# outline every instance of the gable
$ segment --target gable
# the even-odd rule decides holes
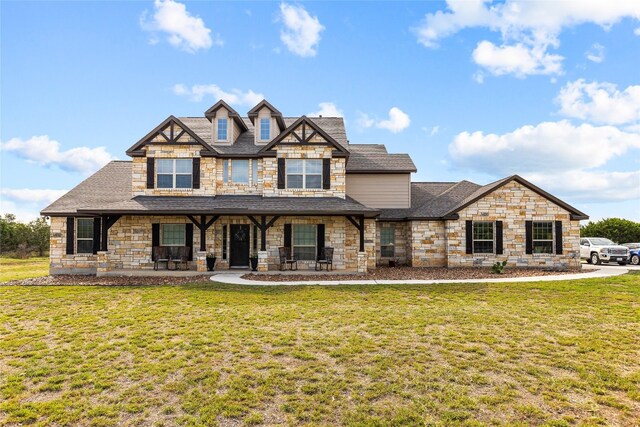
[[[328,146],[334,147],[335,154],[346,156],[349,154],[347,150],[306,116],[302,116],[287,128],[271,142],[264,147],[260,152],[265,152],[273,150],[275,146],[284,145],[313,146],[315,145]]]
[[[201,145],[204,149],[205,153],[211,154],[215,153],[211,147],[201,138],[181,121],[174,116],[170,116],[126,151],[127,155],[134,156],[139,156],[144,155],[142,148],[150,144],[165,145]]]

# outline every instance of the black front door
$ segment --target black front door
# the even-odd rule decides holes
[[[250,236],[250,226],[243,224],[232,224],[230,227],[230,267],[249,267]]]

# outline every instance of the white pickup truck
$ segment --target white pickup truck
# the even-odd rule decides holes
[[[598,265],[602,262],[617,262],[621,265],[625,265],[628,261],[629,254],[629,250],[626,246],[617,245],[609,239],[593,237],[580,238],[580,253],[581,259],[586,259],[587,263]]]

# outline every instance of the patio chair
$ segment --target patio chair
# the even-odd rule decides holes
[[[158,246],[154,246],[153,249],[154,266],[154,270],[158,270],[159,263],[164,262],[166,265],[166,269],[170,268],[169,267],[169,254],[166,247]]]
[[[332,270],[332,264],[333,258],[334,248],[330,247],[326,247],[321,250],[319,255],[316,261],[315,271],[322,270],[324,264],[326,266],[327,271]]]
[[[180,265],[182,270],[187,270],[188,268],[189,261],[191,248],[189,247],[182,246],[180,247],[173,248],[175,251],[175,255],[172,254],[170,261],[174,263],[176,269],[178,269]]]
[[[285,270],[288,264],[290,270],[298,270],[297,264],[297,260],[291,254],[291,248],[287,247],[279,247],[280,271]]]

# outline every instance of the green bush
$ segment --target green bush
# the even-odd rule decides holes
[[[581,237],[604,237],[618,243],[623,243],[640,242],[640,223],[620,218],[609,218],[594,222],[590,222],[586,225],[581,227]]]
[[[506,259],[505,261],[499,262],[499,261],[494,264],[491,268],[492,273],[498,274],[502,274],[503,273],[507,263]]]

